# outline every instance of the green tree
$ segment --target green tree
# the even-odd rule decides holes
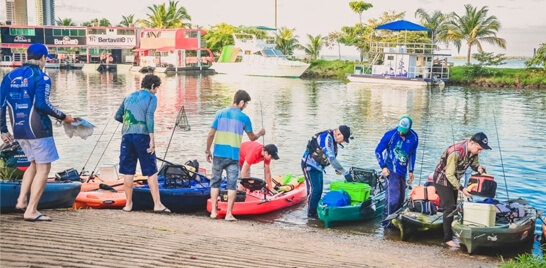
[[[488,12],[489,10],[487,6],[478,9],[469,4],[465,5],[465,14],[461,16],[455,13],[450,13],[450,18],[446,23],[447,31],[446,36],[446,40],[453,42],[460,53],[463,40],[468,47],[467,54],[467,62],[468,66],[470,63],[472,47],[477,46],[479,52],[483,52],[482,42],[498,46],[502,48],[506,48],[506,40],[497,36],[497,32],[501,29],[501,24],[495,16],[488,16]]]
[[[525,61],[525,63],[527,67],[531,67],[534,65],[538,66],[542,65],[542,69],[546,69],[546,43],[542,43],[538,49],[537,49],[536,53],[533,58],[529,59],[530,60]]]
[[[234,43],[233,34],[238,31],[235,26],[224,23],[220,23],[222,24],[217,24],[212,26],[208,31],[204,38],[205,38],[207,46],[215,55],[219,55],[221,52],[223,47]]]
[[[338,59],[342,59],[341,58],[340,46],[344,36],[344,33],[340,31],[333,31],[335,32],[330,32],[325,38],[325,46],[330,49],[333,49],[334,46],[337,46],[338,50]]]
[[[111,24],[108,19],[104,18],[100,19],[96,18],[94,19],[90,20],[92,21],[82,23],[82,26],[87,26],[85,27],[94,26],[99,26],[104,27],[111,26]]]
[[[76,26],[76,24],[71,20],[73,19],[69,18],[61,19],[60,17],[56,19],[56,25],[61,26]]]
[[[159,5],[155,4],[147,8],[152,12],[147,14],[147,19],[137,21],[146,27],[153,28],[167,29],[182,28],[187,28],[191,26],[191,23],[186,23],[183,21],[191,21],[191,17],[183,6],[178,7],[178,1],[170,0],[168,6],[163,3]]]
[[[440,11],[436,10],[429,14],[424,9],[418,8],[415,13],[415,17],[419,19],[421,24],[425,27],[431,30],[431,32],[428,32],[428,37],[432,38],[435,45],[438,41],[442,42],[446,42],[446,38],[447,30],[446,24],[448,16],[444,14]]]
[[[126,16],[122,15],[122,19],[119,23],[118,26],[130,27],[134,27],[134,26],[136,22],[134,18],[134,14],[131,14]]]
[[[324,38],[320,34],[316,36],[313,36],[309,34],[307,34],[308,40],[309,38],[309,42],[308,44],[303,46],[306,55],[309,56],[310,61],[313,61],[317,59],[324,44]]]
[[[359,15],[359,21],[361,25],[362,23],[362,13],[367,10],[373,7],[373,5],[369,3],[367,3],[363,1],[352,1],[354,2],[349,2],[349,7],[350,5],[351,10]]]
[[[281,27],[275,35],[276,48],[280,50],[285,55],[290,56],[288,55],[293,55],[295,49],[298,49],[300,46],[298,39],[298,36],[294,34],[295,29],[291,29],[286,27]]]

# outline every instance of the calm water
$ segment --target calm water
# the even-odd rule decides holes
[[[415,185],[423,183],[436,164],[443,150],[452,143],[470,137],[474,132],[483,131],[488,135],[493,150],[483,152],[480,156],[481,162],[495,178],[499,186],[497,191],[499,200],[523,196],[539,209],[546,210],[546,162],[543,158],[546,145],[546,91],[533,90],[479,89],[449,87],[442,89],[398,88],[390,86],[373,86],[365,84],[346,84],[336,81],[314,81],[295,79],[232,76],[223,75],[201,76],[161,76],[163,84],[158,93],[159,107],[156,113],[156,144],[158,156],[163,157],[171,136],[173,136],[166,158],[174,163],[195,159],[210,172],[211,166],[205,159],[205,142],[215,111],[230,105],[235,89],[246,89],[253,98],[245,111],[251,118],[255,129],[266,128],[265,143],[275,143],[279,148],[280,160],[273,162],[272,169],[274,176],[289,173],[300,174],[300,158],[310,136],[316,132],[343,124],[351,125],[355,138],[339,154],[342,165],[379,169],[374,156],[375,146],[385,131],[395,126],[399,117],[404,114],[410,114],[421,141],[418,151]],[[93,72],[48,70],[53,82],[51,101],[64,111],[84,118],[96,125],[95,134],[87,139],[67,138],[62,128],[56,128],[55,134],[61,159],[53,164],[52,173],[71,167],[89,170],[98,170],[97,166],[117,163],[121,136],[118,123],[112,118],[124,96],[138,88],[143,75],[138,73],[101,74]],[[324,228],[320,221],[306,221],[306,203],[290,209],[250,219],[305,228]],[[333,228],[355,233],[366,233],[399,241],[399,234],[395,231],[383,231],[377,220],[363,223],[336,224]],[[177,112],[184,105],[191,128],[190,132],[179,130],[172,132]],[[439,244],[442,238],[438,236],[417,238],[420,243]],[[329,168],[324,180],[342,179]],[[263,172],[254,167],[253,175],[260,176]],[[537,242],[532,251],[539,252]]]

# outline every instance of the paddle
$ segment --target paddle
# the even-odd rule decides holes
[[[118,191],[113,188],[119,186],[120,186],[124,184],[124,182],[120,183],[118,183],[113,185],[109,185],[102,183],[100,183],[98,188],[90,190],[87,191],[93,191],[101,189],[104,190],[108,190],[116,192]],[[136,178],[138,179],[134,179],[133,182],[138,182],[147,181],[147,177],[146,179],[142,178]]]
[[[383,221],[389,221],[398,217],[401,212],[403,212],[406,207],[406,206],[409,201],[409,200],[406,199],[403,204],[402,207],[393,213],[387,216]]]

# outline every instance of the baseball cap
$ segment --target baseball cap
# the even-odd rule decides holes
[[[491,148],[488,144],[488,139],[486,135],[482,132],[478,132],[471,137],[471,140],[479,144],[483,149],[487,149],[491,150]]]
[[[47,48],[44,44],[40,43],[34,43],[27,48],[27,54],[30,55],[45,56],[51,59],[53,59],[53,57],[48,53],[48,49]]]
[[[278,148],[273,144],[269,144],[265,146],[264,145],[264,150],[269,154],[271,155],[274,160],[278,160],[279,159],[278,152]]]
[[[408,116],[406,115],[401,117],[398,125],[397,130],[403,134],[407,134],[411,128],[412,126],[412,119]]]
[[[351,131],[350,127],[349,127],[345,125],[340,125],[338,129],[342,134],[346,143],[349,143],[349,139],[353,139],[353,137],[351,135]]]

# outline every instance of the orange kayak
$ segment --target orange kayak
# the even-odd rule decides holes
[[[108,190],[95,190],[97,191],[80,192],[76,198],[73,207],[75,209],[82,209],[91,208],[95,209],[118,208],[123,208],[126,204],[126,197],[124,191],[113,192]]]
[[[274,195],[267,195],[264,200],[264,193],[261,191],[253,191],[251,192],[247,190],[245,200],[242,202],[235,202],[232,212],[233,216],[242,215],[254,215],[263,214],[289,207],[306,200],[307,195],[307,191],[305,183],[301,183],[294,188],[294,189],[287,192],[280,192]],[[218,208],[217,213],[217,218],[225,218],[227,207],[227,202],[219,200],[217,204]],[[212,205],[210,198],[207,201],[207,211],[211,212]]]
[[[124,180],[121,178],[117,180],[107,181],[102,181],[98,175],[90,180],[87,178],[82,178],[83,181],[81,191],[76,198],[73,207],[75,209],[79,209],[92,208],[96,209],[115,208],[123,208],[126,204],[126,198],[123,189]],[[136,175],[134,183],[135,186],[142,185],[142,181],[146,178],[140,175]],[[113,191],[101,189],[101,184],[112,187]]]

